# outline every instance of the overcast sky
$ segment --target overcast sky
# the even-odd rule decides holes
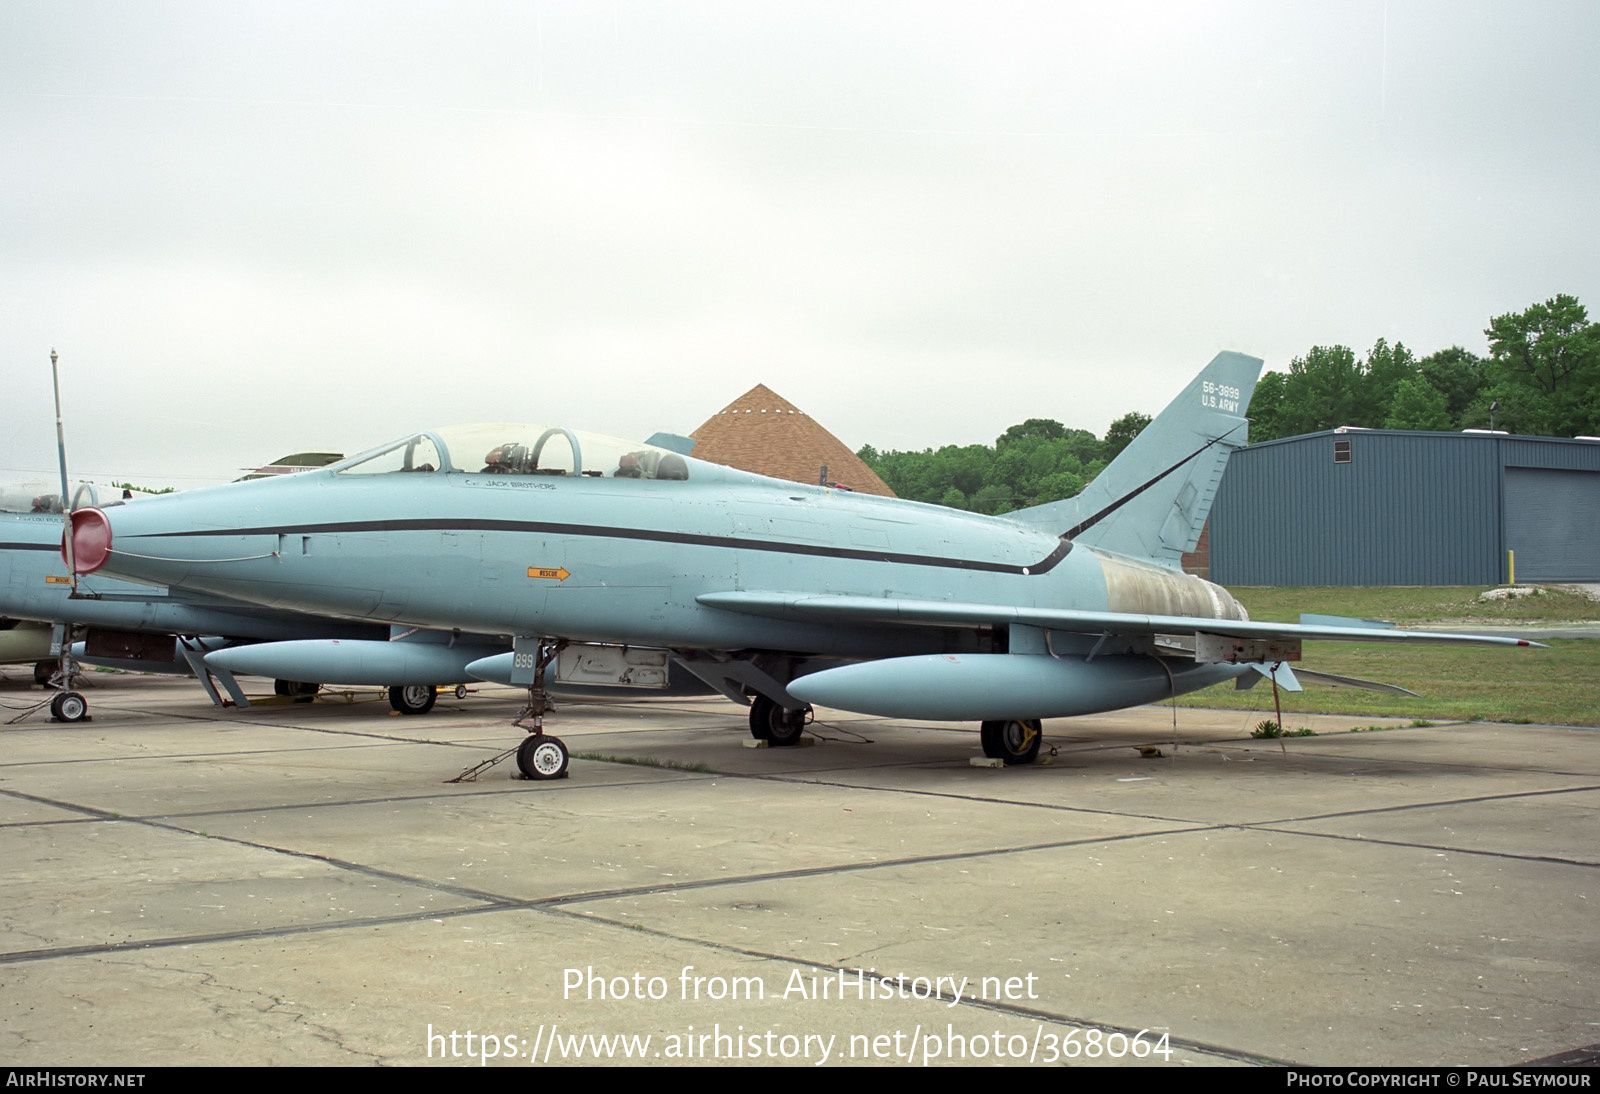
[[[400,3],[0,0],[0,471],[55,467],[48,350],[60,350],[73,469],[183,487],[218,480],[301,446],[355,451],[417,427],[480,420],[547,422],[639,439],[657,430],[688,432],[757,382],[767,383],[856,449],[983,443],[1030,416],[1099,432],[1127,410],[1157,411],[1219,348],[1249,351],[1279,370],[1313,345],[1400,339],[1421,354],[1458,343],[1481,354],[1487,320],[1565,291],[1599,309],[1600,3],[1574,2],[909,3],[645,2]]]

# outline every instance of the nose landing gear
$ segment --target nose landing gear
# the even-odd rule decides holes
[[[57,694],[50,702],[50,709],[53,720],[65,723],[80,722],[88,719],[88,705],[86,699],[79,693],[68,691]]]

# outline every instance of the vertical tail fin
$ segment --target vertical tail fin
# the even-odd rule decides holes
[[[1222,352],[1117,457],[1094,481],[1074,498],[1012,512],[1008,517],[1085,544],[1178,569],[1182,554],[1196,546],[1231,451],[1246,444],[1248,428],[1245,416],[1263,361],[1239,353]]]

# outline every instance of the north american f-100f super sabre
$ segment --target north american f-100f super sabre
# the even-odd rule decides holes
[[[1039,751],[1042,718],[1116,710],[1260,672],[1297,658],[1301,639],[1505,643],[1509,640],[1372,628],[1253,623],[1228,591],[1181,570],[1178,559],[1198,538],[1229,454],[1246,441],[1246,409],[1262,362],[1225,351],[1077,497],[994,517],[771,479],[692,459],[676,450],[537,426],[491,425],[419,432],[326,468],[278,480],[192,491],[112,512],[78,511],[71,517],[77,566],[276,607],[419,627],[511,636],[517,650],[474,670],[530,686],[537,706],[546,665],[565,652],[657,648],[733,700],[749,703],[753,735],[779,745],[797,741],[814,704],[887,717],[979,721],[983,751],[1008,763],[1030,763]],[[524,742],[518,761],[533,776],[565,771],[566,749],[540,730]]]

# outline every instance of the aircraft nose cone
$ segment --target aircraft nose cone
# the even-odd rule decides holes
[[[111,553],[112,534],[110,524],[104,512],[97,508],[73,510],[70,517],[71,557],[68,557],[67,542],[64,534],[62,552],[63,561],[69,563],[79,575],[91,574],[104,566]]]

